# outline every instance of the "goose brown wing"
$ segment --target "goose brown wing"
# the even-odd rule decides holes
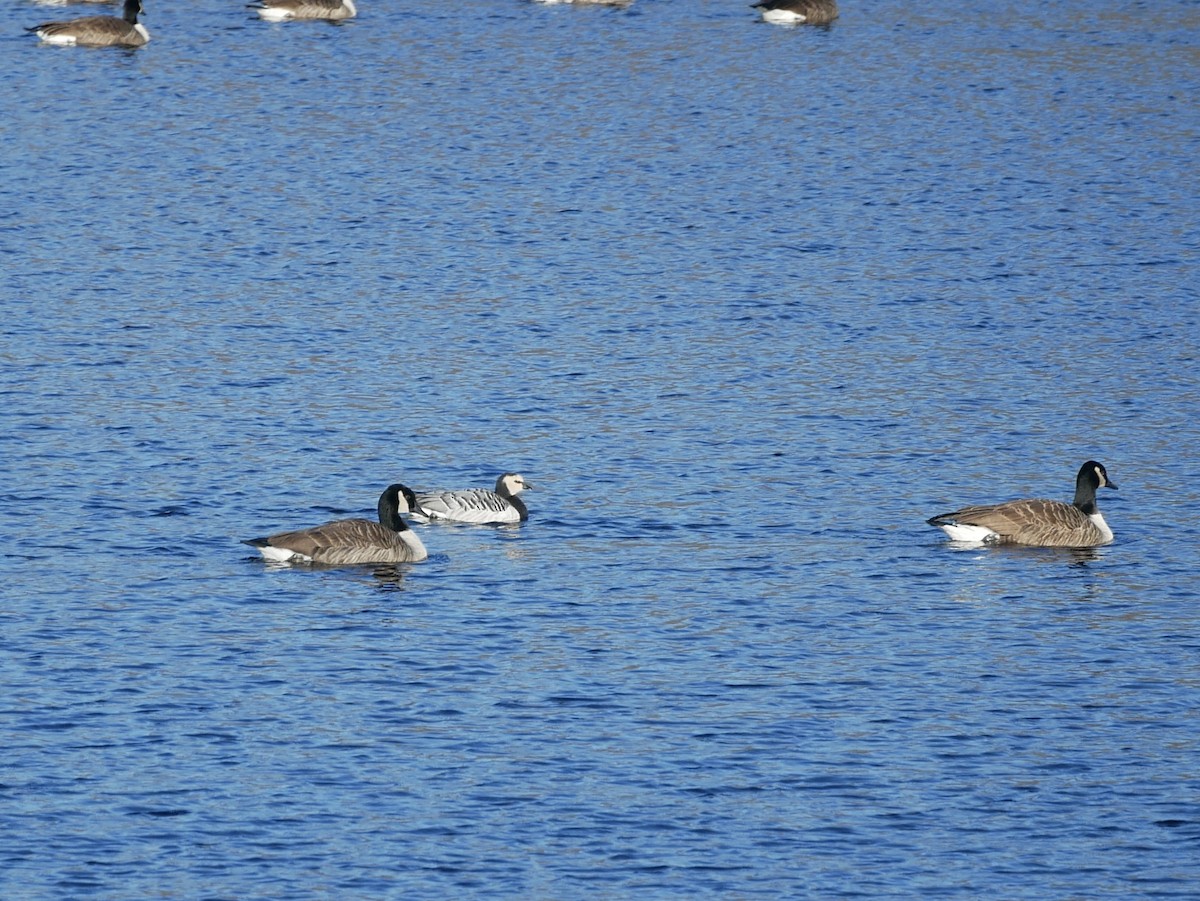
[[[325,18],[341,16],[346,17],[348,10],[344,8],[342,0],[264,0],[264,5],[271,8],[290,10],[295,18]]]
[[[307,529],[275,534],[268,537],[267,541],[270,545],[291,550],[317,560],[338,549],[351,548],[391,548],[397,544],[397,534],[379,523],[363,519],[348,519],[335,521]]]
[[[805,2],[796,3],[792,8],[806,16],[805,21],[809,24],[825,24],[838,16],[837,4],[832,0],[805,0]]]
[[[52,37],[62,35],[74,35],[78,43],[96,43],[107,44],[130,39],[131,34],[136,37],[140,37],[126,20],[110,16],[92,16],[66,21],[44,24],[32,30],[45,37]]]
[[[1096,544],[1100,539],[1100,533],[1084,513],[1072,505],[1058,501],[1043,499],[1030,499],[999,504],[968,507],[945,516],[945,519],[989,529],[999,535],[1002,541],[1028,545],[1055,547],[1082,547]]]

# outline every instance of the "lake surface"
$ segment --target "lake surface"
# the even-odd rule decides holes
[[[849,3],[830,29],[769,27],[742,0],[636,0],[626,11],[499,0],[364,0],[353,22],[264,24],[235,2],[146,3],[152,42],[138,51],[42,47],[22,27],[95,11],[11,3],[0,51],[10,87],[0,98],[0,598],[0,895],[6,898],[901,898],[1200,898],[1200,637],[1196,466],[1200,458],[1199,185],[1200,7],[1195,2]],[[267,568],[240,539],[372,511],[390,481],[421,488],[487,486],[509,469],[535,483],[523,527],[419,527],[432,558],[410,568]],[[1080,462],[1100,459],[1121,489],[1100,499],[1117,541],[1092,553],[956,549],[923,520],[961,504],[1035,495],[1069,499]]]

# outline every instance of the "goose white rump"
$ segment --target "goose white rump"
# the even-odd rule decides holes
[[[828,24],[838,17],[839,13],[836,0],[761,0],[751,6],[760,10],[764,22],[782,25],[797,25],[801,24],[816,25]]]

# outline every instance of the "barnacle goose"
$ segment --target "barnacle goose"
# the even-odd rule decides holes
[[[483,524],[521,522],[528,518],[528,508],[518,496],[522,491],[534,488],[518,473],[505,473],[497,479],[495,490],[479,489],[428,492],[417,494],[414,518],[428,522],[442,521]]]

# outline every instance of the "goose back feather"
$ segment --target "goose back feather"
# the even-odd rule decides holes
[[[242,543],[256,547],[267,561],[285,563],[310,563],[334,565],[419,562],[429,555],[420,539],[403,520],[401,513],[411,512],[415,504],[415,496],[410,488],[394,483],[384,491],[378,502],[379,522],[359,518],[334,521],[306,529],[277,533],[267,537],[247,540]]]
[[[321,20],[341,20],[356,17],[356,9],[353,0],[262,0],[258,3],[250,4],[251,8],[256,9],[260,17],[272,21],[280,21],[290,19]]]
[[[1109,480],[1104,466],[1094,461],[1087,461],[1081,468],[1077,476],[1074,502],[1070,504],[1048,499],[1025,499],[996,504],[969,506],[930,518],[927,523],[940,528],[953,540],[994,544],[1006,543],[1046,547],[1096,547],[1113,541],[1113,533],[1100,513],[1096,501],[1096,490],[1101,487],[1116,489],[1116,485]]]
[[[145,26],[138,22],[138,15],[143,12],[140,0],[126,0],[122,17],[108,16],[89,16],[65,21],[45,23],[27,29],[39,37],[44,43],[62,45],[139,47],[148,42],[149,33]]]

